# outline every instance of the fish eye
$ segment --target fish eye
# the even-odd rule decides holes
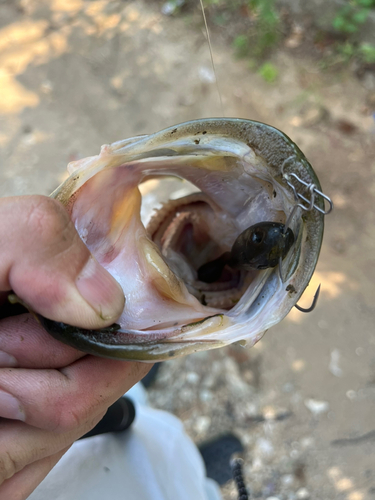
[[[251,241],[255,244],[261,244],[263,240],[265,235],[264,232],[258,229],[257,229],[253,231],[251,237]]]
[[[290,228],[285,230],[284,224],[269,221],[265,221],[245,229],[237,238],[232,247],[228,261],[228,265],[236,269],[253,270],[262,270],[274,267],[278,264],[280,258],[284,259],[289,251],[294,242],[294,234]]]

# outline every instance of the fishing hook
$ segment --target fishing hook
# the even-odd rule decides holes
[[[309,308],[303,308],[297,304],[295,304],[295,307],[300,311],[304,313],[308,313],[313,311],[315,308],[316,307],[320,292],[321,286],[321,284],[320,283],[315,293],[312,304],[311,305]]]

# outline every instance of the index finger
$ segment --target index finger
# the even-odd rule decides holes
[[[93,257],[80,238],[64,207],[58,201],[42,196],[24,196],[0,199],[0,292],[12,290],[33,309],[48,318],[86,328],[99,328],[110,325],[120,316],[124,306],[124,297],[121,287],[115,280]]]

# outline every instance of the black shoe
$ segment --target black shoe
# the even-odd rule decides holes
[[[199,450],[203,458],[206,468],[207,477],[214,479],[219,485],[223,485],[227,482],[232,479],[232,474],[231,459],[234,454],[243,452],[244,449],[242,444],[238,438],[232,434],[226,434],[212,440],[199,446]]]
[[[133,402],[125,396],[120,398],[112,405],[108,409],[104,416],[93,429],[79,439],[82,439],[110,432],[122,432],[128,429],[134,421],[135,415],[135,408]]]

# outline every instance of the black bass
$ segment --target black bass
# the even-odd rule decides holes
[[[123,288],[126,300],[124,311],[116,324],[103,330],[85,330],[43,319],[44,326],[54,337],[85,352],[115,359],[156,361],[237,342],[253,346],[270,327],[281,321],[301,297],[315,269],[323,237],[324,215],[324,198],[316,197],[309,210],[297,208],[296,193],[301,192],[309,199],[309,186],[321,190],[316,174],[299,148],[284,134],[271,126],[249,120],[220,118],[196,120],[171,127],[155,134],[135,137],[103,146],[99,155],[71,163],[68,168],[70,176],[51,196],[64,204],[80,236],[99,263],[111,273]],[[142,182],[172,177],[184,179],[194,186],[193,193],[179,197],[173,196],[149,216],[147,226],[142,221],[146,201],[142,202]],[[154,182],[156,188],[144,198],[157,199],[158,182]]]

